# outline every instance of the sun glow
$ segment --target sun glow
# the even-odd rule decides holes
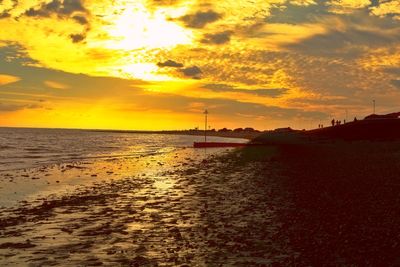
[[[107,27],[107,31],[111,38],[107,45],[109,48],[126,50],[147,49],[154,49],[171,48],[179,44],[189,44],[192,39],[192,35],[190,31],[171,21],[168,21],[164,12],[159,11],[152,14],[145,7],[139,7],[132,9],[126,9],[115,18],[115,23]]]
[[[122,66],[114,72],[111,72],[112,75],[117,76],[121,76],[128,79],[134,78],[138,78],[146,80],[155,81],[165,81],[172,80],[172,77],[165,75],[158,74],[158,67],[153,63],[130,63],[128,62]]]
[[[113,50],[123,51],[126,56],[118,61],[117,66],[115,70],[110,70],[113,74],[127,78],[137,78],[149,80],[170,80],[171,78],[165,75],[159,74],[157,64],[158,61],[157,56],[160,52],[174,48],[178,45],[191,44],[194,38],[192,31],[183,27],[170,18],[183,15],[187,9],[184,8],[172,9],[162,8],[155,10],[150,10],[145,4],[138,1],[120,3],[120,5],[113,8],[113,12],[108,12],[109,16],[102,18],[108,22],[103,25],[102,30],[107,33],[107,38],[100,42],[101,47]]]

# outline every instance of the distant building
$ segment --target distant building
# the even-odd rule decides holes
[[[277,128],[272,131],[276,132],[292,132],[293,130],[293,129],[289,127],[286,127],[282,128]]]
[[[364,120],[379,119],[398,119],[400,115],[400,112],[395,112],[397,113],[391,113],[383,115],[373,114],[370,115],[365,117]]]

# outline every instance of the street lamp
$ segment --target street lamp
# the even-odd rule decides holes
[[[203,114],[205,114],[205,126],[204,130],[205,128],[204,132],[205,138],[205,142],[207,142],[207,117],[209,113],[207,109],[206,109]]]
[[[373,114],[375,114],[375,100],[373,100]]]

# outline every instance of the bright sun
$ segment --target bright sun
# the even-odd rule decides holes
[[[154,10],[150,11],[144,4],[139,1],[127,2],[117,8],[107,20],[110,24],[104,26],[104,29],[107,33],[109,37],[102,45],[107,48],[127,52],[127,57],[118,63],[119,74],[121,75],[121,71],[129,78],[140,78],[149,80],[168,80],[168,76],[156,74],[158,69],[154,60],[154,51],[158,51],[171,49],[181,44],[189,44],[193,41],[193,36],[191,31],[170,20],[171,15],[175,17],[184,14],[185,10],[174,9],[173,11],[165,9]]]

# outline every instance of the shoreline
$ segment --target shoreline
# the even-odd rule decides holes
[[[76,131],[89,132],[112,133],[121,133],[144,134],[156,134],[177,135],[202,136],[204,137],[204,130],[126,130],[104,129],[92,129],[70,128],[43,128],[21,127],[13,127],[1,126],[0,128],[9,129],[23,129],[46,130],[61,130]],[[230,138],[246,139],[250,140],[265,133],[267,131],[246,131],[236,132],[232,131],[226,132],[220,132],[208,130],[207,132],[207,136]]]
[[[163,131],[146,131],[126,130],[84,130],[94,132],[117,133],[122,133],[145,134],[155,134],[176,135],[180,135],[195,136],[204,137],[204,131],[200,130],[183,130],[179,131],[170,130],[172,131],[167,130]],[[251,140],[263,134],[263,132],[244,132],[246,131],[240,132],[219,132],[207,131],[207,137],[221,137],[225,138],[244,139]]]
[[[131,158],[140,157],[145,154],[153,154],[164,153],[168,151],[183,148],[193,148],[194,142],[200,141],[205,137],[190,135],[166,134],[162,133],[158,134],[145,134],[135,133],[129,134],[119,133],[115,134],[109,133],[100,133],[89,131],[65,131],[40,129],[28,131],[28,134],[36,133],[40,138],[44,138],[48,133],[52,140],[42,140],[38,148],[28,138],[19,144],[11,139],[13,143],[0,146],[0,150],[4,153],[0,159],[0,180],[7,172],[18,171],[26,169],[38,168],[67,163],[72,163],[86,161],[106,160],[110,158]],[[249,140],[242,138],[234,138],[213,136],[209,136],[208,141],[213,142],[221,142],[244,143]],[[57,135],[67,134],[66,141],[57,141]],[[22,131],[14,131],[11,129],[8,134],[17,133],[22,136],[26,133]],[[76,138],[75,142],[70,138]]]

